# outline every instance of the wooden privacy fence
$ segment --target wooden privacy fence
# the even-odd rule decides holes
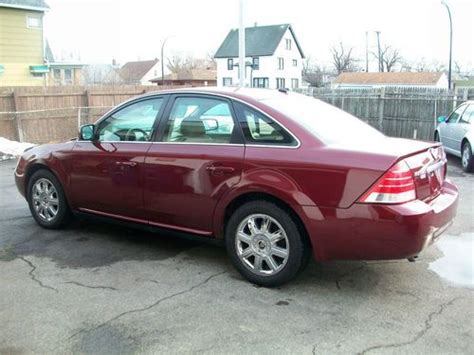
[[[83,87],[0,87],[0,136],[8,139],[22,142],[39,143],[62,141],[76,137],[79,125],[93,122],[111,108],[131,97],[152,91],[161,90],[156,86],[105,86]],[[384,87],[367,89],[342,89],[334,90],[323,88],[317,88],[299,91],[325,101],[355,115],[390,136],[431,140],[438,116],[447,114],[455,107],[466,100],[474,99],[474,88],[456,90],[453,94],[446,90],[430,88]],[[325,124],[322,120],[315,124]]]
[[[0,87],[0,136],[8,139],[22,142],[39,143],[62,141],[77,137],[78,125],[93,122],[112,107],[134,96],[162,89],[155,86],[105,86],[87,87],[68,86],[64,87]]]
[[[465,101],[474,99],[474,88],[462,88],[450,93],[446,89],[402,87],[382,87],[376,88],[340,89],[317,88],[299,91],[306,94],[322,100],[340,108],[360,118],[389,136],[427,140],[432,140],[437,122],[437,117],[448,114],[458,105]]]

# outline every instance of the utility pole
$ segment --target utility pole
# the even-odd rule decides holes
[[[383,72],[383,62],[381,56],[380,36],[381,31],[375,31],[377,35],[378,54],[379,68],[379,72]]]
[[[366,74],[369,70],[368,55],[368,48],[369,44],[368,35],[368,31],[366,31],[366,54],[365,52],[366,58],[365,57],[366,61]]]
[[[168,40],[169,39],[174,36],[170,36],[166,38],[165,38],[162,44],[161,49],[161,69],[162,79],[161,77],[162,86],[164,86],[164,49],[165,45]]]
[[[453,33],[452,18],[450,9],[446,2],[443,0],[440,3],[446,7],[448,14],[450,26],[450,42],[449,57],[448,76],[448,89],[451,90],[451,86],[452,66],[452,45]]]
[[[239,0],[239,87],[245,87],[245,73],[246,69],[245,62],[245,38],[244,15],[244,0]]]

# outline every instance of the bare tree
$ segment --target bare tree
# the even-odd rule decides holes
[[[332,46],[330,49],[332,56],[333,60],[333,64],[338,74],[343,72],[354,71],[358,70],[357,64],[357,60],[352,56],[353,47],[347,48],[345,46],[341,41],[338,46]]]
[[[394,68],[397,64],[401,64],[403,68],[402,58],[398,49],[386,45],[381,49],[380,54],[380,59],[379,54],[375,52],[371,52],[374,57],[380,62],[382,63],[381,68],[382,72],[390,72],[394,70]]]
[[[391,72],[397,64],[401,63],[402,58],[400,54],[398,49],[393,48],[389,46],[386,46],[382,52],[382,62],[387,72]]]
[[[207,57],[203,59],[201,58],[194,58],[192,55],[184,56],[176,54],[169,58],[168,57],[168,62],[167,66],[170,71],[174,73],[180,72],[184,70],[198,69],[211,69],[215,68],[215,61],[211,55],[207,55]]]

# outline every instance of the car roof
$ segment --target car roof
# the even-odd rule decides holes
[[[134,98],[132,99],[169,94],[206,94],[222,96],[244,100],[252,99],[253,100],[261,101],[273,98],[281,97],[281,95],[285,95],[286,91],[284,90],[257,88],[244,88],[226,87],[222,88],[218,87],[195,87],[191,88],[168,89],[153,91]]]

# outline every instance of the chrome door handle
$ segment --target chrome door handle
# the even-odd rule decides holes
[[[117,167],[118,166],[122,166],[135,167],[139,164],[137,162],[131,161],[125,161],[123,162],[116,162]]]
[[[218,175],[228,174],[233,172],[236,170],[232,167],[222,166],[216,166],[212,165],[206,167],[206,170],[211,172],[211,174]]]

